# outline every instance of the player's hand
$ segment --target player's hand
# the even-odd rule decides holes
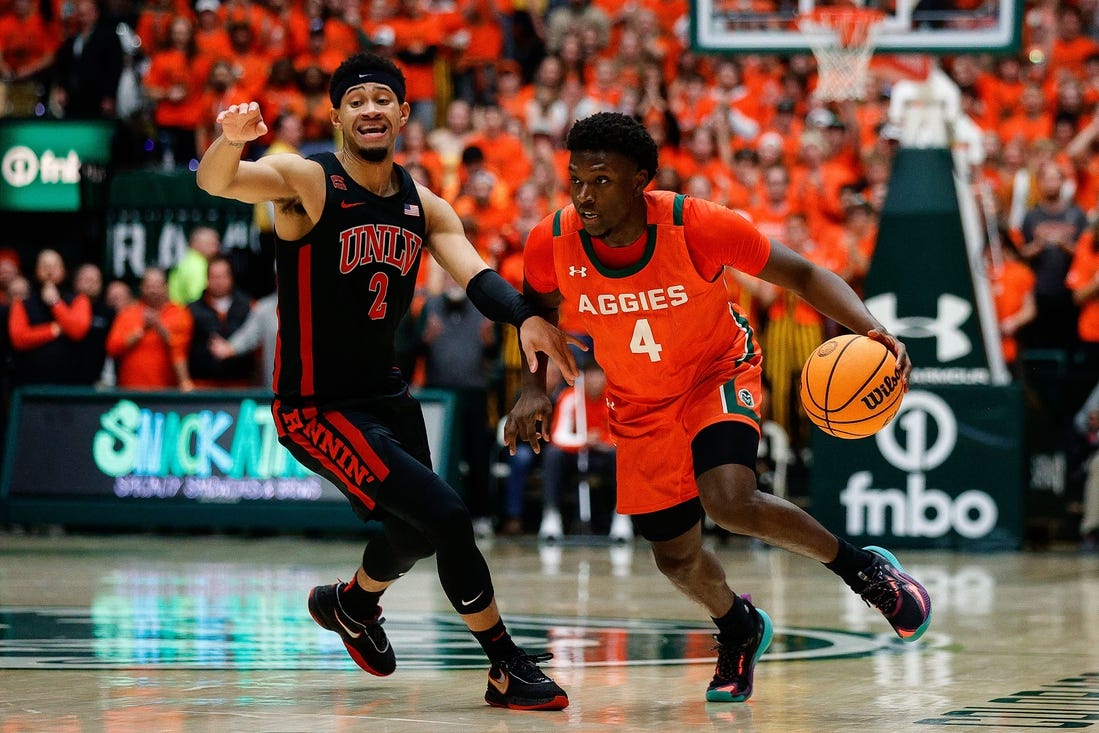
[[[515,455],[517,445],[517,441],[524,441],[530,444],[535,453],[540,453],[542,434],[551,423],[553,404],[547,393],[543,390],[523,389],[515,405],[507,415],[504,431],[504,443],[508,447],[510,455]]]
[[[867,334],[868,337],[885,345],[896,357],[898,373],[905,391],[908,392],[909,382],[909,377],[912,367],[906,348],[903,343],[883,328],[870,330]]]
[[[568,347],[572,344],[584,351],[588,350],[587,346],[577,338],[565,333],[539,316],[534,316],[524,320],[519,330],[520,344],[532,372],[536,372],[538,367],[537,352],[545,353],[557,366],[568,384],[572,386],[579,372],[573,353]]]
[[[258,103],[252,102],[246,104],[232,105],[218,114],[216,121],[221,127],[223,136],[229,143],[246,143],[256,139],[266,134],[268,130],[267,126],[263,120]]]

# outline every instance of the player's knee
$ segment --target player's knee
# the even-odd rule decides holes
[[[758,489],[754,473],[739,466],[728,466],[722,468],[743,470],[730,470],[714,469],[698,479],[700,498],[707,514],[712,520],[727,530],[740,533],[744,530],[753,526],[761,507],[760,501],[762,497]]]
[[[655,562],[661,573],[670,579],[674,580],[689,577],[692,569],[699,560],[699,549],[687,548],[660,547],[661,543],[654,543],[652,548]]]
[[[433,507],[426,518],[425,533],[436,549],[459,542],[472,541],[473,537],[472,516],[463,501],[455,494],[452,499],[441,501]]]

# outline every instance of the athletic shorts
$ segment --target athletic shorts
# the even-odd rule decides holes
[[[345,407],[314,407],[290,406],[277,399],[273,401],[272,410],[280,443],[305,467],[329,480],[346,495],[360,518],[381,519],[384,513],[375,507],[377,491],[383,483],[398,484],[403,481],[422,480],[422,467],[431,468],[430,450],[421,405],[415,398],[406,392]]]
[[[703,379],[684,395],[658,406],[633,404],[610,393],[608,403],[612,435],[616,444],[617,460],[617,511],[623,514],[644,514],[676,506],[698,496],[690,443],[702,429],[719,422],[732,421],[751,425],[758,435],[760,422],[761,380],[760,360],[758,358]]]

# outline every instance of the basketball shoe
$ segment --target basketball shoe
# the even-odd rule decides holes
[[[382,627],[384,620],[379,605],[372,618],[362,621],[354,619],[345,612],[340,603],[339,592],[347,583],[318,586],[311,590],[308,600],[308,608],[315,622],[323,628],[337,633],[341,638],[348,653],[360,668],[373,675],[385,677],[395,671],[395,654]]]
[[[707,688],[706,700],[713,702],[743,702],[750,698],[753,692],[754,667],[769,646],[773,637],[773,625],[768,615],[763,611],[752,606],[751,609],[756,619],[756,627],[754,633],[747,639],[737,644],[729,643],[720,632],[716,635],[718,655],[714,677]]]
[[[488,674],[488,683],[485,700],[489,705],[517,710],[563,710],[569,703],[567,695],[555,682],[542,672],[537,663],[547,661],[553,656],[549,653],[531,655],[521,652],[503,661],[493,663]]]
[[[903,567],[894,555],[881,547],[867,545],[864,549],[878,556],[877,562],[858,574],[868,584],[858,593],[867,604],[880,610],[902,640],[909,642],[919,639],[930,625],[932,616],[931,601],[926,589],[917,581],[905,573]]]

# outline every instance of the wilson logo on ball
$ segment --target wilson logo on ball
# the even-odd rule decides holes
[[[887,376],[880,385],[876,386],[870,393],[864,395],[861,399],[862,403],[869,409],[873,410],[887,400],[900,383],[899,374],[895,371],[892,375]]]
[[[894,355],[885,345],[866,336],[844,335],[829,340],[813,351],[803,367],[801,377],[801,399],[808,419],[825,432],[836,437],[850,439],[865,437],[876,433],[894,417],[899,409],[904,392]]]

